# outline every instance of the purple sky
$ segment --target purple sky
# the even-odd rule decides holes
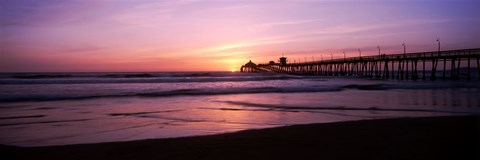
[[[342,50],[349,56],[358,56],[358,49],[362,49],[362,55],[377,54],[377,46],[381,47],[383,53],[389,54],[403,52],[402,43],[406,43],[408,52],[429,51],[436,50],[437,44],[436,39],[440,37],[443,50],[451,49],[480,48],[480,1],[474,0],[328,0],[308,1],[304,0],[290,1],[258,0],[254,1],[224,0],[209,1],[191,0],[174,0],[170,1],[138,0],[0,0],[0,46],[0,72],[100,71],[225,71],[238,68],[250,59],[258,63],[276,59],[284,53],[291,61],[305,58],[319,60],[321,56],[330,59],[330,53],[339,58],[343,56]]]

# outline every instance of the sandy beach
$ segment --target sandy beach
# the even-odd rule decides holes
[[[5,157],[11,157],[15,159],[114,159],[118,160],[125,159],[478,159],[480,155],[480,116],[451,116],[449,117],[404,118],[377,120],[367,120],[320,124],[297,125],[284,127],[243,131],[217,135],[164,139],[157,139],[121,142],[40,147],[27,148],[8,146],[1,146],[1,154]]]

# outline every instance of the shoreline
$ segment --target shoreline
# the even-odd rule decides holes
[[[119,142],[110,142],[104,143],[38,147],[19,147],[0,145],[0,150],[2,155],[16,159],[114,159],[118,160],[127,159],[323,159],[455,159],[480,159],[480,116],[468,116],[454,116],[368,120],[313,124],[305,124],[263,129],[257,129],[214,135],[160,139],[153,139]]]

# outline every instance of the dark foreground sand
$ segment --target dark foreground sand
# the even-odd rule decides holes
[[[60,146],[31,148],[23,148],[4,146],[0,147],[2,157],[12,157],[8,159],[109,159],[113,160],[132,159],[246,159],[377,159],[480,159],[480,116],[459,116],[455,117],[409,118],[378,120],[366,120],[362,121],[321,124],[300,125],[276,128],[244,131],[235,133],[207,136],[122,142]]]

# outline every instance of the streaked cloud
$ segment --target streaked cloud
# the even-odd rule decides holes
[[[198,1],[194,0],[164,1],[141,0],[137,1],[85,0],[48,0],[44,1],[26,0],[0,0],[0,43],[2,51],[0,55],[1,71],[53,71],[57,68],[63,71],[132,71],[155,70],[159,71],[190,70],[227,70],[252,58],[256,62],[263,62],[274,59],[283,53],[293,58],[318,57],[324,53],[347,51],[347,54],[354,56],[358,47],[366,54],[373,54],[377,45],[383,46],[385,52],[397,53],[399,44],[406,42],[412,51],[421,51],[430,50],[436,38],[441,36],[444,49],[456,49],[468,47],[478,47],[480,34],[477,29],[480,24],[480,11],[476,7],[478,2],[469,0],[445,1],[359,1],[349,0],[335,1],[331,0],[321,1]]]

